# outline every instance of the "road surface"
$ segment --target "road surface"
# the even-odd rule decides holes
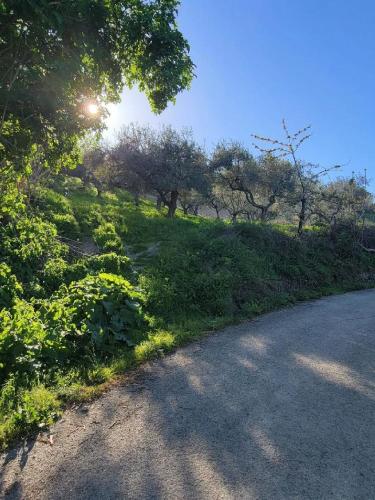
[[[366,499],[375,498],[375,290],[366,290],[297,305],[221,331],[140,369],[131,382],[117,387],[87,407],[66,412],[62,420],[53,427],[54,446],[39,440],[4,455],[0,475],[0,495],[8,498],[51,499],[257,499],[311,498]]]

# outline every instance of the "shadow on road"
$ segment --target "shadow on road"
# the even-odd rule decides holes
[[[264,316],[258,320],[229,329],[144,368],[135,385],[121,387],[106,396],[91,410],[99,424],[90,424],[65,446],[62,434],[56,447],[48,451],[36,451],[32,465],[28,463],[15,486],[7,491],[10,498],[36,497],[41,498],[331,498],[372,498],[375,489],[375,331],[373,314],[374,290],[321,300]]]

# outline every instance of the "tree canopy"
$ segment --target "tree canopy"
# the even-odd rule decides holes
[[[114,178],[118,180],[118,185],[125,187],[135,194],[140,194],[140,190],[153,192],[157,194],[165,205],[169,208],[168,216],[173,216],[177,207],[177,202],[180,195],[187,190],[198,189],[204,189],[206,183],[204,176],[206,165],[205,155],[203,151],[194,140],[190,131],[186,130],[180,132],[170,127],[165,127],[159,131],[153,130],[148,127],[141,127],[133,124],[123,129],[119,136],[117,144],[113,147],[110,155],[114,168]]]
[[[147,96],[153,110],[158,113],[182,90],[188,87],[192,79],[194,66],[189,56],[189,45],[178,29],[176,22],[179,0],[30,0],[26,2],[14,0],[0,0],[0,141],[0,169],[11,168],[20,173],[30,168],[30,160],[37,153],[41,161],[50,166],[59,167],[77,159],[77,140],[88,131],[102,128],[106,103],[118,101],[123,86],[137,85]]]

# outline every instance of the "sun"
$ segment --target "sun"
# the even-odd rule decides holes
[[[94,103],[89,103],[87,106],[87,112],[91,115],[96,115],[98,113],[99,109],[98,105]]]

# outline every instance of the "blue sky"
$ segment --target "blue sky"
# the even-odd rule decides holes
[[[153,115],[144,96],[133,90],[124,91],[121,104],[111,107],[107,136],[113,136],[116,129],[132,121],[154,125],[171,124],[178,128],[186,126],[192,128],[197,139],[210,149],[219,139],[238,139],[251,149],[251,133],[273,136],[280,135],[281,118],[286,119],[291,129],[297,129],[311,123],[313,135],[301,152],[304,159],[325,165],[344,164],[341,175],[349,175],[353,170],[360,172],[366,167],[371,181],[371,190],[375,192],[375,2],[366,0],[182,0],[178,24],[191,45],[191,55],[196,65],[196,77],[190,90],[179,95],[176,102],[160,115]]]

